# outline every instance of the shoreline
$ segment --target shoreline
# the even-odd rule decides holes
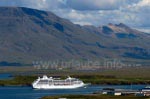
[[[96,94],[91,94],[87,95],[68,95],[54,96],[45,96],[39,99],[60,99],[58,98],[67,99],[147,99],[150,97],[144,96],[136,96],[132,95],[120,96],[106,95]]]
[[[70,75],[73,77],[78,78],[84,82],[85,83],[89,83],[93,85],[146,85],[150,84],[150,80],[148,78],[144,79],[146,78],[119,78],[112,76],[95,75]],[[0,80],[0,86],[33,86],[30,84],[33,84],[31,83],[39,77],[37,76],[15,76],[11,79]],[[64,76],[60,76],[61,79],[62,77],[62,79],[66,77]]]

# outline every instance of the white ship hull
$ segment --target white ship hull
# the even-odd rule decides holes
[[[86,84],[82,84],[78,85],[43,85],[37,86],[33,86],[34,89],[74,89],[82,87],[86,86],[84,85]]]
[[[87,84],[84,84],[81,80],[74,78],[69,77],[66,79],[65,80],[55,79],[51,77],[49,79],[48,77],[44,75],[43,78],[40,78],[40,77],[32,83],[32,87],[35,89],[73,89],[81,87],[83,87]]]

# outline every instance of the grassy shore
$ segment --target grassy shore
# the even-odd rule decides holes
[[[16,76],[12,79],[8,80],[0,80],[0,86],[31,86],[31,83],[38,77],[34,76]]]
[[[61,98],[74,99],[150,99],[150,98],[146,97],[137,97],[133,95],[125,96],[117,96],[103,95],[67,95],[63,96],[47,96],[40,99],[57,99]]]
[[[85,74],[87,75],[70,75],[73,77],[79,78],[85,82],[86,83],[96,84],[111,85],[118,85],[133,84],[150,84],[150,79],[142,78],[118,78],[114,76],[109,75],[105,76],[107,75],[103,76],[105,75],[91,75]],[[0,80],[0,86],[8,86],[13,85],[26,86],[30,86],[32,82],[36,79],[37,79],[37,76],[16,76],[12,79],[8,80]],[[61,78],[65,78],[65,76],[60,76]]]
[[[112,70],[94,71],[84,71],[66,70],[35,70],[31,68],[23,67],[23,70],[20,66],[19,68],[15,67],[15,69],[11,67],[12,68],[8,68],[9,72],[10,73],[15,75],[13,79],[7,80],[0,80],[0,85],[3,86],[15,85],[24,86],[28,85],[28,86],[39,76],[43,76],[41,75],[46,74],[49,76],[57,76],[62,78],[66,78],[66,76],[70,75],[71,77],[75,77],[80,79],[84,81],[85,83],[98,84],[103,84],[107,85],[114,84],[118,85],[131,84],[150,84],[150,69],[149,67],[141,68],[132,68],[122,69]],[[4,71],[6,69],[0,68],[1,69],[0,71],[3,71],[2,74]],[[21,74],[26,74],[22,76],[16,76]]]

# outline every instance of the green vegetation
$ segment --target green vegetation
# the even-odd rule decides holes
[[[110,76],[94,75],[71,75],[72,77],[76,77],[81,79],[82,80],[86,83],[97,84],[111,85],[115,85],[113,84],[117,85],[132,84],[150,84],[150,80],[149,79],[137,78],[118,78],[114,76]],[[15,85],[24,86],[30,86],[32,82],[36,79],[37,79],[37,76],[15,76],[14,79],[8,80],[0,80],[0,85],[3,86]],[[60,76],[61,78],[65,78],[65,76]]]
[[[41,75],[46,74],[49,76],[55,76],[63,78],[67,78],[65,77],[69,75],[72,77],[75,77],[80,79],[84,81],[85,83],[98,84],[114,84],[118,85],[129,84],[150,84],[150,69],[149,67],[141,68],[130,68],[122,69],[112,70],[94,71],[84,71],[66,70],[39,70],[27,67],[22,67],[15,68],[11,67],[6,70],[9,70],[9,73],[11,73],[14,75],[16,75],[13,79],[9,80],[0,80],[0,84],[1,86],[14,85],[26,86],[31,85],[31,83],[39,76],[43,76]],[[1,71],[4,73],[5,68],[0,68],[0,72]],[[22,75],[28,75],[26,76],[16,76],[21,74]]]
[[[30,86],[31,84],[36,78],[35,76],[15,76],[14,79],[8,80],[0,80],[0,86]]]
[[[85,82],[87,83],[96,84],[109,84],[107,85],[111,84],[115,85],[114,84],[118,85],[131,84],[150,84],[150,79],[136,78],[121,78],[113,76],[109,76],[95,75],[84,75],[76,76],[78,75],[73,75],[73,77],[75,77],[79,78]]]
[[[102,95],[66,95],[62,96],[47,96],[40,99],[57,99],[61,98],[74,99],[150,99],[147,97],[137,97],[133,95],[134,96],[130,95],[132,96],[116,96]]]

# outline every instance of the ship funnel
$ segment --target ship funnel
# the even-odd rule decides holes
[[[45,75],[44,74],[43,79],[47,79],[49,78]]]
[[[68,79],[72,79],[69,75],[68,78]]]

